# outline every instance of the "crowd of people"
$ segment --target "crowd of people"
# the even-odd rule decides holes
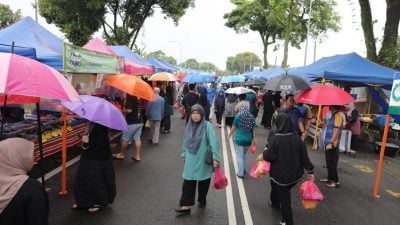
[[[224,124],[231,127],[228,137],[232,136],[235,144],[236,162],[238,166],[237,177],[243,179],[246,173],[246,154],[250,146],[256,143],[255,130],[260,104],[263,108],[260,125],[269,130],[265,151],[257,158],[271,163],[270,177],[271,189],[269,205],[280,210],[282,215],[281,224],[289,225],[293,224],[290,193],[291,188],[303,178],[304,169],[313,178],[313,166],[309,159],[304,141],[311,124],[312,115],[310,107],[303,104],[296,104],[293,95],[289,93],[283,97],[281,92],[263,91],[237,95],[225,93],[223,87],[215,90],[211,87],[190,84],[182,86],[175,99],[175,87],[171,85],[154,87],[155,101],[147,102],[137,97],[127,95],[122,109],[128,125],[128,130],[122,132],[120,149],[116,154],[111,153],[108,128],[89,121],[82,141],[82,153],[79,166],[75,176],[73,188],[74,200],[73,209],[85,209],[91,212],[96,212],[113,202],[116,195],[116,182],[112,159],[123,160],[129,145],[133,144],[135,148],[132,160],[138,163],[142,160],[141,150],[142,146],[141,140],[142,132],[145,128],[146,120],[150,124],[147,141],[154,146],[158,146],[160,133],[171,133],[171,118],[174,100],[178,99],[177,108],[182,107],[182,119],[186,120],[181,156],[184,161],[182,192],[178,207],[175,211],[179,215],[191,213],[191,207],[195,204],[196,186],[198,191],[198,208],[204,208],[212,174],[215,167],[220,167],[220,145],[214,127],[221,128]],[[32,221],[29,224],[47,224],[48,202],[46,193],[38,182],[28,178],[27,173],[33,166],[33,143],[17,138],[11,138],[0,142],[0,219],[0,224],[27,224],[23,221]],[[337,169],[339,156],[338,144],[341,132],[346,126],[353,131],[354,136],[359,135],[359,116],[353,105],[349,105],[346,117],[339,106],[330,106],[329,111],[323,115],[324,120],[323,145],[328,176],[319,179],[329,187],[336,188],[340,183]],[[211,109],[215,109],[216,127],[210,120]],[[23,212],[22,205],[32,206],[32,214]],[[19,151],[10,151],[16,147]],[[206,161],[209,156],[212,163]],[[20,221],[15,223],[9,221]]]

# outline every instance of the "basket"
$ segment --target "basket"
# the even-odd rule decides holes
[[[303,198],[302,202],[304,210],[305,209],[315,209],[317,206],[319,202],[318,200],[304,200]]]

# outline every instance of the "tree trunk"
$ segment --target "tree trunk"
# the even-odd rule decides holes
[[[267,57],[268,51],[268,45],[269,45],[268,41],[267,41],[263,42],[264,49],[263,52],[263,62],[264,60],[263,68],[268,68],[268,61]]]
[[[400,0],[387,0],[386,20],[383,40],[381,48],[379,54],[379,61],[382,65],[393,68],[395,64],[397,57],[397,45],[398,31],[400,16]]]
[[[367,58],[372,61],[377,62],[378,60],[376,51],[376,47],[374,34],[373,27],[371,11],[370,4],[369,0],[359,0],[360,7],[361,13],[361,23],[363,30],[365,42],[365,44],[367,52]]]
[[[287,66],[288,56],[288,49],[290,40],[290,36],[292,31],[292,25],[293,21],[294,13],[295,0],[291,0],[289,8],[289,13],[286,28],[284,38],[284,54],[281,66],[283,68]]]

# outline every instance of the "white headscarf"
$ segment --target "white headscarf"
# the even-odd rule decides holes
[[[33,142],[28,141],[22,138],[9,138],[0,142],[0,213],[4,212],[3,211],[11,201],[17,193],[21,187],[28,178],[27,173],[31,168],[31,164],[34,158],[34,146]]]

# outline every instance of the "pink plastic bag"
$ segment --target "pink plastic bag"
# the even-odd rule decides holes
[[[310,179],[306,181],[299,187],[299,191],[302,195],[302,199],[305,200],[313,200],[322,201],[324,197],[323,196],[323,195],[317,186],[314,182],[313,179]]]
[[[228,181],[226,177],[219,167],[216,167],[214,170],[214,188],[217,189],[223,189],[227,187],[228,185]]]
[[[250,176],[254,178],[260,178],[266,174],[269,173],[270,167],[270,163],[266,161],[262,160],[263,161],[259,161],[254,164],[253,165],[250,172]]]
[[[251,153],[254,153],[252,154],[256,153],[256,144],[257,143],[253,142],[250,147],[249,149]]]

